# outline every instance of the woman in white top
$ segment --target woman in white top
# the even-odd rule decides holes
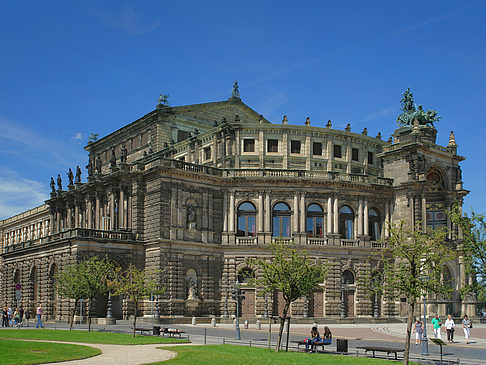
[[[446,321],[445,320],[445,325],[447,332],[447,338],[449,343],[452,343],[453,341],[454,333],[455,329],[455,325],[454,320],[453,320],[451,315],[448,315],[448,317]]]
[[[470,334],[470,330],[472,326],[471,321],[469,320],[467,315],[465,315],[463,321],[462,320],[462,325],[464,332],[464,333],[466,340],[466,344],[470,343],[469,342]]]

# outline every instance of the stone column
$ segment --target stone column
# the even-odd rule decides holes
[[[230,193],[230,197],[229,216],[229,231],[231,232],[235,232],[235,209],[234,211],[235,205],[235,193],[236,192],[232,191]]]
[[[228,192],[224,190],[223,195],[223,232],[227,232],[228,230],[228,211],[227,206],[228,204],[227,199],[228,201],[227,196]]]
[[[311,168],[311,163],[312,149],[311,140],[310,136],[306,136],[305,144],[304,149],[305,147],[306,165],[306,170],[310,170]]]
[[[298,216],[299,208],[299,199],[298,194],[296,191],[294,194],[294,202],[293,217],[294,215],[293,224],[293,230],[294,232],[298,232],[299,230],[299,214]]]
[[[306,210],[305,197],[305,193],[303,192],[301,192],[300,199],[300,232],[305,233],[306,231]]]
[[[363,203],[362,199],[360,199],[358,205],[358,234],[357,232],[358,236],[364,235],[363,234]]]
[[[351,173],[351,169],[352,157],[351,148],[352,148],[350,144],[346,144],[346,159],[347,163],[346,166],[346,171],[348,174]]]
[[[369,219],[368,202],[366,198],[364,201],[364,224],[363,222],[364,228],[364,234],[365,236],[369,236]]]
[[[212,156],[213,165],[216,166],[218,155],[218,150],[217,135],[215,132],[213,135],[213,140],[212,147],[213,151]]]
[[[79,214],[79,202],[75,201],[75,207],[74,205],[75,215],[75,228],[79,228],[80,227]]]
[[[240,134],[239,130],[236,130],[235,135],[235,140],[233,149],[235,168],[239,168],[240,166],[240,142]]]
[[[264,132],[260,130],[259,135],[258,145],[259,163],[259,168],[264,168],[265,166],[264,160],[265,154],[264,136]]]
[[[390,210],[389,203],[387,200],[385,203],[385,219],[384,226],[385,238],[387,238],[389,237],[389,233],[390,215]]]
[[[130,192],[131,191],[127,192],[127,229],[131,230],[132,228],[132,196]]]
[[[287,169],[288,167],[288,153],[289,155],[288,148],[288,136],[286,132],[284,132],[282,136],[282,149],[283,161],[282,166],[283,164],[283,169]]]
[[[270,200],[270,196],[268,191],[267,190],[265,197],[265,223],[264,221],[265,228],[265,232],[271,232],[271,215]]]
[[[425,194],[422,194],[421,198],[422,200],[421,205],[422,203],[422,219],[423,229],[427,228],[426,227],[426,199]]]
[[[124,213],[125,206],[124,201],[125,203],[125,196],[124,191],[122,187],[120,187],[119,204],[118,209],[119,207],[119,228],[123,229],[126,228],[125,221],[125,211]]]
[[[328,197],[327,208],[327,232],[328,234],[332,234],[333,233],[332,224],[332,197],[330,196]]]
[[[72,208],[70,204],[71,203],[67,203],[67,227],[69,230],[72,226]]]
[[[264,230],[264,209],[263,196],[263,192],[261,191],[259,192],[258,209],[258,230],[259,232],[263,232]]]
[[[334,216],[333,232],[334,234],[338,234],[339,232],[339,205],[338,198],[337,194],[334,198],[333,216]]]
[[[100,198],[98,192],[96,195],[95,218],[95,229],[98,230],[100,229]]]
[[[115,230],[115,198],[113,190],[110,192],[109,199],[110,219],[109,230]],[[108,227],[105,227],[105,231],[106,229]]]
[[[332,144],[331,140],[327,139],[327,171],[329,172],[333,171],[333,163],[334,157],[332,148],[333,144]]]
[[[92,203],[91,199],[88,199],[86,203],[86,214],[87,220],[86,218],[87,223],[87,227],[88,229],[92,229]]]

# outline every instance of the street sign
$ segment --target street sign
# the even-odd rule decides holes
[[[19,283],[18,282],[15,286],[15,290],[21,290],[21,284]]]
[[[21,290],[16,290],[15,292],[15,296],[17,301],[21,301],[20,300],[22,294]]]

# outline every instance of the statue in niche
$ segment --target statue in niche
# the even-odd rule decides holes
[[[102,170],[102,161],[100,155],[98,154],[95,164],[95,167],[96,173],[101,174]]]
[[[111,149],[111,156],[110,160],[111,168],[115,168],[116,166],[116,158],[115,149],[113,146]]]
[[[73,185],[74,177],[73,173],[70,167],[69,170],[67,173],[69,184],[67,185],[71,186]]]
[[[76,176],[75,181],[76,183],[80,183],[81,181],[81,175],[82,173],[80,168],[79,165],[78,165],[76,169]]]
[[[187,218],[188,228],[193,229],[195,229],[196,221],[196,211],[194,206],[189,206],[187,209]]]
[[[62,179],[60,175],[61,174],[58,174],[57,183],[59,192],[60,191],[62,191]]]
[[[126,163],[127,161],[127,150],[125,144],[123,144],[121,148],[121,152],[120,163]]]
[[[462,182],[462,171],[460,166],[458,166],[456,170],[456,182]]]
[[[52,191],[50,192],[53,194],[55,194],[56,190],[55,187],[55,183],[53,177],[51,177],[50,186]]]
[[[197,292],[197,285],[193,278],[190,278],[188,282],[188,298],[186,299],[198,299]]]

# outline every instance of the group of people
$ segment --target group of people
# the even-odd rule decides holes
[[[447,334],[447,339],[449,343],[454,343],[454,334],[456,325],[451,315],[448,316],[444,324]],[[435,339],[441,339],[441,333],[442,321],[437,313],[431,321],[431,325]],[[424,323],[417,317],[415,324],[414,333],[415,331],[416,345],[423,343],[422,342],[423,335],[424,329]],[[470,340],[470,336],[472,325],[471,321],[466,314],[461,323],[466,341],[466,344],[468,344]]]
[[[330,327],[325,326],[324,328],[324,332],[323,337],[321,337],[319,331],[318,331],[316,326],[314,326],[311,331],[310,338],[305,339],[305,351],[309,351],[309,346],[312,351],[312,349],[316,343],[322,342],[325,344],[330,344],[332,340],[332,334],[329,328]]]
[[[24,318],[27,322],[28,327],[28,322],[30,318],[30,314],[29,310],[24,311],[23,307],[13,309],[9,307],[4,306],[2,314],[2,327],[15,327],[13,326],[19,327],[23,326]]]
[[[24,310],[22,306],[14,310],[10,307],[4,306],[2,314],[2,327],[22,327],[24,323],[24,317],[28,328],[31,315],[29,309]],[[40,303],[36,311],[37,323],[36,328],[43,328],[42,317],[43,309]]]

